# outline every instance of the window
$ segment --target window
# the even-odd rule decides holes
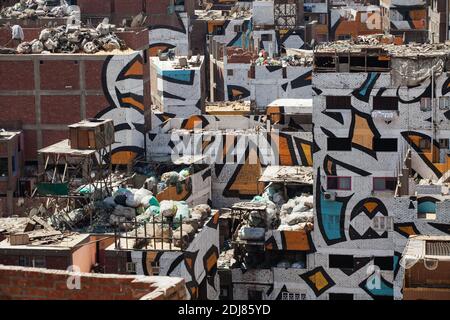
[[[431,111],[431,98],[425,97],[420,99],[420,110],[423,111]]]
[[[374,265],[378,266],[380,269],[381,270],[393,270],[394,264],[393,258],[392,256],[388,256],[386,257],[375,257],[374,260]]]
[[[330,293],[329,296],[329,300],[353,300],[353,294],[337,293]]]
[[[0,177],[7,177],[8,175],[8,158],[0,158]]]
[[[329,268],[334,268],[353,269],[354,267],[354,262],[353,255],[329,255]]]
[[[392,231],[393,229],[393,221],[392,217],[381,216],[377,216],[372,219],[372,225],[374,230],[383,232],[386,231]]]
[[[328,176],[327,179],[327,189],[332,190],[351,190],[351,177],[344,177]]]
[[[29,267],[42,268],[46,268],[46,264],[45,257],[41,256],[30,257],[26,256],[20,256],[19,259],[19,266]]]
[[[386,190],[395,191],[397,183],[397,179],[394,177],[374,177],[373,180],[373,190],[376,191],[384,191]]]
[[[347,109],[351,107],[351,97],[349,96],[326,96],[326,108],[329,109]]]
[[[151,263],[152,271],[152,275],[154,276],[158,276],[160,272],[160,266],[159,262],[153,262]]]
[[[439,139],[439,143],[440,149],[449,149],[449,139],[445,138],[446,139]]]
[[[340,138],[328,137],[327,140],[327,150],[330,151],[351,151],[352,147],[350,138]]]
[[[450,97],[440,97],[439,100],[439,108],[443,110],[448,110],[450,107]]]
[[[235,25],[234,28],[234,32],[242,32],[242,26],[240,25]]]
[[[262,300],[262,291],[258,290],[248,290],[248,300]]]
[[[306,300],[306,294],[298,293],[282,292],[282,295],[281,300]]]
[[[127,262],[126,265],[126,272],[129,273],[136,273],[136,264],[132,262]]]
[[[373,147],[374,151],[381,152],[397,152],[397,139],[395,138],[384,139],[374,138],[373,141]]]
[[[424,150],[424,152],[428,150],[428,152],[431,148],[431,143],[430,139],[422,139],[422,137],[419,141],[419,147],[423,152]]]
[[[233,69],[227,69],[227,76],[233,76],[234,74],[234,73]]]
[[[398,98],[396,97],[390,97],[376,96],[374,97],[373,98],[373,110],[398,110]]]
[[[261,41],[272,41],[272,35],[270,34],[262,34],[261,37]]]

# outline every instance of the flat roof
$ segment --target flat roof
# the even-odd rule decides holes
[[[299,99],[285,98],[281,98],[283,99],[278,99],[271,102],[268,106],[275,107],[279,106],[280,107],[295,107],[312,108],[313,106],[313,100],[312,98],[308,99]]]
[[[49,146],[42,149],[38,150],[38,153],[49,154],[64,154],[72,156],[78,156],[83,157],[90,156],[96,153],[96,150],[88,150],[72,149],[70,146],[69,139],[66,139]]]
[[[340,53],[353,54],[366,54],[373,53],[373,55],[380,55],[380,51],[384,51],[384,53],[390,56],[408,58],[429,57],[446,56],[450,54],[450,46],[444,43],[428,44],[422,44],[414,43],[399,45],[393,44],[393,36],[386,36],[382,34],[377,34],[373,35],[359,36],[357,38],[349,40],[343,40],[321,44],[317,45],[314,51],[314,55],[335,55]]]
[[[188,65],[189,66],[181,68],[179,62],[180,58],[188,58],[185,56],[176,56],[174,60],[160,60],[159,57],[151,57],[150,59],[156,64],[159,69],[164,71],[169,70],[177,71],[192,70],[196,70],[200,69],[204,61],[204,56],[200,56],[200,59],[199,64],[195,64],[196,60],[197,60],[197,56],[192,56],[191,59],[187,60]]]
[[[403,257],[415,260],[432,259],[443,261],[450,261],[450,236],[439,236],[421,235],[416,236],[411,236],[409,239],[403,254]]]
[[[0,242],[0,250],[4,249],[13,250],[27,250],[31,249],[36,250],[69,250],[75,247],[81,243],[85,240],[90,237],[90,234],[85,234],[71,233],[61,234],[57,235],[55,231],[38,230],[29,233],[30,235],[30,244],[24,245],[11,245],[8,238]],[[31,238],[35,234],[39,232],[41,232],[42,237],[36,238]],[[43,236],[46,232],[49,234],[47,237]]]
[[[312,185],[313,183],[313,168],[304,166],[268,166],[264,171],[259,180],[259,182],[265,182],[288,183],[294,183]]]

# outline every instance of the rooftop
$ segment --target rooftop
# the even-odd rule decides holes
[[[151,58],[152,62],[156,65],[158,69],[166,71],[169,70],[195,70],[200,68],[204,61],[204,56],[195,56],[191,57],[181,56],[177,56],[172,59],[168,58],[154,57]]]
[[[450,55],[450,45],[441,43],[433,44],[419,44],[415,43],[399,45],[394,44],[394,37],[377,34],[376,35],[360,36],[351,40],[344,40],[321,44],[315,47],[314,54],[329,54],[348,53],[353,54],[364,53],[368,53],[372,52],[379,55],[382,52],[389,56],[409,58],[427,57],[446,56]]]
[[[260,176],[259,182],[277,182],[288,183],[313,184],[313,167],[295,166],[268,166],[264,171],[261,177]]]
[[[450,236],[439,236],[421,235],[416,236],[411,236],[409,239],[405,249],[403,253],[403,257],[404,261],[411,263],[415,261],[432,259],[442,261],[450,261]]]

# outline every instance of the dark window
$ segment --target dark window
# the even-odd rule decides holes
[[[347,109],[351,107],[351,97],[349,96],[326,96],[326,108],[329,109]]]
[[[375,257],[374,260],[374,264],[380,268],[382,270],[393,270],[394,265],[393,258],[392,256],[389,256],[385,257]]]
[[[431,148],[431,143],[430,139],[426,139],[420,138],[419,143],[419,148],[424,152],[429,151]]]
[[[381,96],[379,97],[375,96],[374,98],[373,96],[373,110],[398,110],[398,98],[396,97],[385,97]]]
[[[349,138],[338,138],[331,137],[327,138],[327,150],[330,151],[351,151],[352,148],[351,143],[351,139]]]
[[[16,157],[14,156],[12,156],[12,169],[13,175],[16,171]]]
[[[248,300],[262,300],[262,291],[258,290],[248,290]]]
[[[330,293],[329,296],[329,300],[353,300],[353,294],[337,293]]]
[[[395,191],[397,183],[397,179],[394,177],[374,177],[373,180],[373,190],[376,191],[381,191],[388,190]]]
[[[440,149],[449,149],[449,139],[445,138],[446,139],[439,139],[439,143]]]
[[[373,145],[374,151],[381,152],[396,152],[397,150],[397,140],[396,138],[390,139],[382,139],[374,138],[373,143]]]
[[[0,177],[7,177],[8,175],[8,158],[0,158]]]
[[[351,177],[342,177],[330,176],[328,177],[327,178],[327,189],[332,190],[351,190]]]
[[[272,41],[272,35],[270,34],[264,34],[262,35],[261,36],[261,40],[264,41]]]
[[[234,73],[233,69],[228,69],[227,72],[227,76],[233,76]]]
[[[334,268],[353,269],[354,267],[354,262],[353,255],[329,255],[329,268]]]

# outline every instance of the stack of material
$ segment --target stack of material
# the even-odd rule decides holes
[[[5,8],[0,11],[0,17],[3,18],[26,19],[34,19],[40,17],[68,17],[75,13],[65,0],[21,0],[14,5]]]
[[[280,214],[281,220],[281,224],[278,229],[282,231],[290,231],[305,230],[309,231],[313,229],[314,216],[313,211],[313,196],[301,196],[290,200],[285,204],[281,208]]]
[[[77,25],[60,26],[55,28],[51,28],[43,29],[40,34],[39,39],[35,39],[30,42],[22,42],[17,48],[17,52],[21,54],[33,54],[56,53],[80,53],[93,54],[102,51],[126,50],[127,46],[125,42],[117,37],[114,33],[114,26],[102,23],[96,29],[90,28],[84,28]]]

